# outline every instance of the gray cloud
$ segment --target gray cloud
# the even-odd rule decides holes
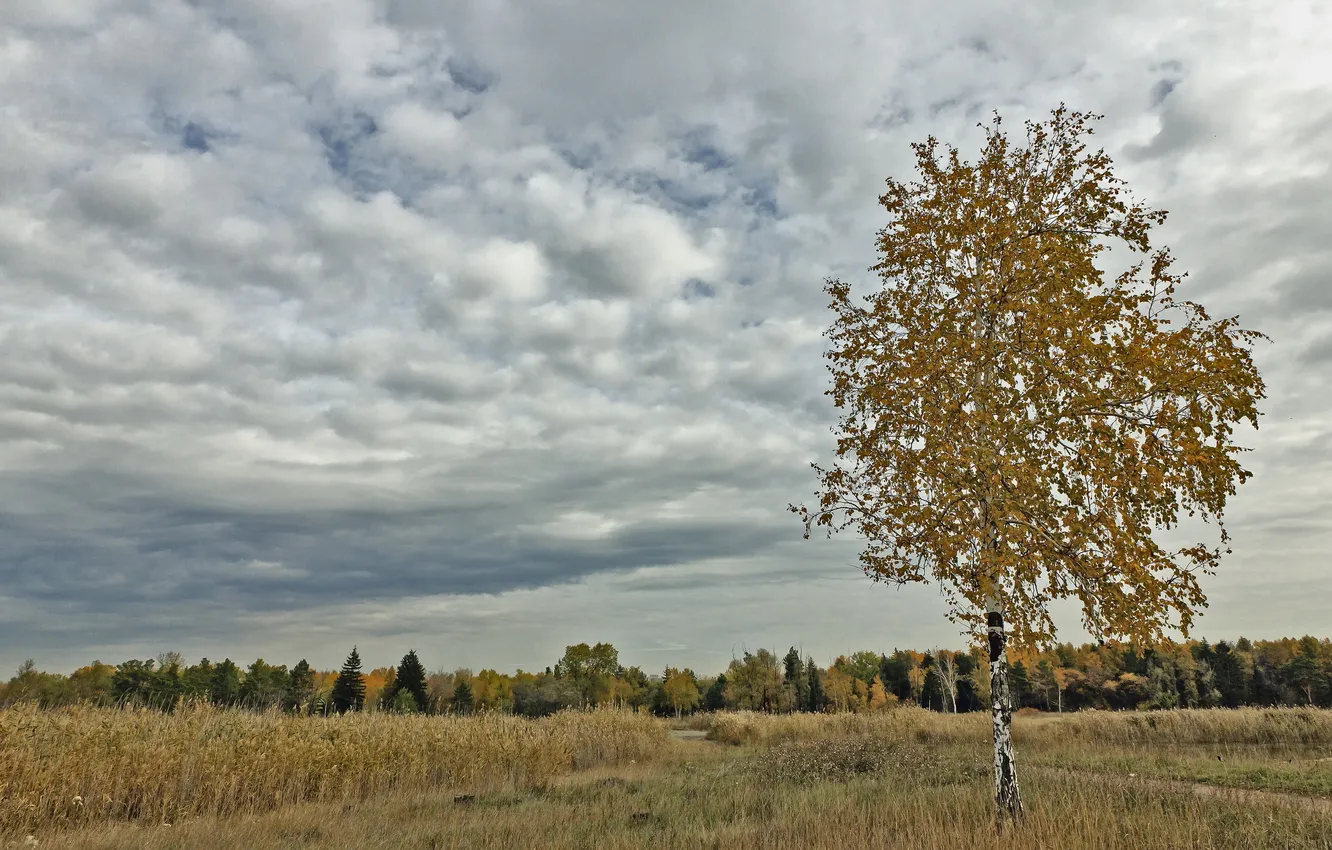
[[[1165,235],[1191,276],[1183,294],[1272,335],[1256,352],[1270,388],[1262,430],[1248,438],[1255,477],[1232,503],[1236,555],[1215,580],[1203,630],[1215,636],[1321,630],[1320,611],[1303,603],[1332,537],[1328,465],[1328,192],[1327,24],[1257,7],[1162,9],[1155,5],[953,3],[948,9],[895,14],[856,0],[825,6],[688,3],[637,8],[594,0],[557,9],[416,0],[146,4],[122,0],[62,4],[21,0],[0,7],[0,286],[0,664],[60,667],[162,651],[337,663],[353,641],[385,664],[416,645],[430,664],[541,668],[569,641],[614,639],[630,663],[723,666],[732,646],[798,642],[821,658],[854,649],[956,642],[935,589],[874,590],[854,566],[855,540],[803,542],[785,505],[813,494],[809,462],[832,451],[822,358],[826,276],[868,284],[883,178],[909,172],[911,142],[932,134],[972,150],[991,108],[1014,126],[1061,101],[1108,115],[1098,133],[1138,193],[1173,213]]]

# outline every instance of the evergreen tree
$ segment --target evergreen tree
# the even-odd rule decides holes
[[[790,684],[800,677],[803,671],[802,669],[803,665],[799,653],[792,645],[783,659],[784,669],[784,683]]]
[[[947,710],[945,703],[947,699],[937,675],[934,670],[935,660],[932,654],[928,652],[923,657],[921,665],[924,676],[920,697],[922,707],[941,712]]]
[[[459,679],[456,684],[451,701],[453,712],[460,714],[470,714],[474,710],[475,702],[472,689],[467,679]]]
[[[807,711],[814,712],[820,712],[824,708],[825,698],[818,668],[811,656],[805,664],[808,682],[807,689]]]
[[[1279,671],[1282,679],[1291,691],[1299,697],[1293,702],[1305,702],[1310,706],[1315,705],[1315,694],[1322,682],[1322,672],[1316,660],[1312,655],[1303,652],[1282,666]]]
[[[234,706],[239,702],[241,689],[240,669],[234,662],[228,658],[214,667],[210,690],[210,697],[214,705],[222,707]]]
[[[958,712],[968,712],[980,710],[986,707],[979,698],[975,678],[979,668],[976,660],[970,653],[958,652],[954,659],[956,670],[956,700]],[[1013,689],[1012,673],[1010,667],[1010,692],[1014,707],[1019,704],[1020,696]]]
[[[1229,642],[1221,641],[1214,646],[1212,665],[1216,687],[1221,695],[1221,704],[1226,707],[1237,707],[1248,703],[1252,675],[1250,670],[1246,668],[1245,659],[1234,651]]]
[[[1021,661],[1015,661],[1010,667],[1009,673],[1010,683],[1010,690],[1015,708],[1023,707],[1029,705],[1031,686],[1026,665]]]
[[[150,699],[155,687],[154,660],[141,661],[137,658],[118,664],[111,681],[111,691],[117,704],[122,705],[145,705],[150,703]],[[20,669],[16,678],[21,679],[29,674],[36,673],[30,658]]]
[[[880,660],[879,673],[880,679],[888,692],[894,695],[902,702],[914,699],[915,695],[910,676],[910,672],[914,665],[907,653],[895,649],[892,657],[883,656]]]
[[[391,687],[386,687],[383,700],[386,706],[394,706],[397,702],[398,697],[403,691],[412,695],[415,705],[423,711],[429,704],[426,682],[427,674],[415,651],[411,649],[402,659],[395,672],[395,676]]]
[[[403,689],[397,689],[394,693],[392,699],[386,702],[384,708],[398,714],[419,713],[421,709],[417,701],[410,690]]]
[[[287,692],[284,699],[284,709],[291,711],[299,711],[310,702],[314,694],[314,673],[306,659],[302,659],[290,670]]]
[[[240,703],[249,709],[264,710],[281,705],[289,686],[289,677],[285,666],[268,665],[262,659],[258,659],[249,666],[240,689]]]
[[[350,711],[359,711],[363,708],[365,700],[365,683],[361,673],[361,660],[355,645],[341,669],[335,682],[330,696],[331,706],[334,711],[340,714]]]
[[[1208,708],[1216,707],[1221,703],[1222,695],[1215,685],[1215,676],[1210,662],[1205,660],[1198,660],[1196,666],[1196,676],[1198,699],[1198,703],[1201,707]],[[1213,657],[1209,649],[1206,655]]]
[[[182,696],[189,700],[210,700],[212,684],[215,667],[205,656],[198,664],[188,667],[182,672],[181,681]]]
[[[724,673],[719,675],[704,695],[704,708],[709,711],[717,711],[725,708],[725,691],[729,680]]]
[[[804,664],[797,650],[792,646],[783,660],[784,668],[784,687],[789,694],[789,710],[804,711],[807,701],[807,694],[808,682],[804,670]]]

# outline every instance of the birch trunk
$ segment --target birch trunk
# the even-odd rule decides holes
[[[1011,734],[1011,694],[1005,653],[1006,635],[1002,612],[993,603],[987,613],[994,752],[994,775],[996,814],[1000,827],[1005,821],[1016,822],[1021,818],[1023,810],[1016,773]]]

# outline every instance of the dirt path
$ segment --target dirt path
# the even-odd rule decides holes
[[[707,732],[703,730],[677,730],[672,729],[668,731],[672,739],[682,741],[707,741],[706,737]]]

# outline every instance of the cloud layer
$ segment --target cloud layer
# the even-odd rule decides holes
[[[544,667],[570,642],[614,639],[628,663],[723,667],[732,647],[799,643],[816,654],[958,641],[932,588],[886,592],[857,573],[854,540],[804,542],[784,506],[813,491],[809,462],[831,453],[822,351],[825,276],[869,282],[882,179],[910,168],[909,143],[932,133],[974,151],[979,121],[996,108],[1013,124],[1062,102],[1107,114],[1098,132],[1136,192],[1173,213],[1165,235],[1191,275],[1185,295],[1274,337],[1255,352],[1270,389],[1261,431],[1241,434],[1255,477],[1232,502],[1235,554],[1211,583],[1207,635],[1326,633],[1322,608],[1307,601],[1332,547],[1332,252],[1329,14],[1314,4],[1128,5],[951,3],[921,11],[846,0],[829,5],[680,2],[643,8],[594,0],[556,6],[399,0],[173,2],[17,0],[0,12],[0,632],[0,664],[60,667],[162,651],[336,664],[355,641],[373,666],[416,646],[429,666]]]

